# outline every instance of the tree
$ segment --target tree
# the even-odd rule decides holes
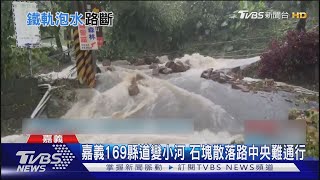
[[[300,31],[306,32],[306,27],[305,29],[306,25],[306,19],[302,19],[300,18],[297,24],[296,29],[296,30],[302,32]],[[299,1],[300,3],[300,12],[306,12],[307,8],[307,2],[305,1]]]

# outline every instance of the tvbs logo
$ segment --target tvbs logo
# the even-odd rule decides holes
[[[306,19],[308,17],[307,13],[303,12],[296,12],[298,13],[293,12],[292,14],[292,18],[302,19]]]
[[[241,10],[237,12],[240,13],[240,19],[263,19],[264,17],[264,12],[252,12],[248,13],[250,12],[246,10]]]
[[[48,164],[49,165],[58,164],[62,161],[60,157],[61,157],[62,154],[60,153],[55,153],[51,155],[52,154],[46,153],[41,153],[37,155],[36,155],[35,151],[18,151],[16,154],[16,156],[20,156],[20,159],[19,164],[17,168],[17,172],[44,172],[46,169]]]

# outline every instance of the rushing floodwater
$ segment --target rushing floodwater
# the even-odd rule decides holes
[[[294,105],[285,101],[285,98],[292,99],[291,94],[287,93],[245,93],[238,90],[231,89],[230,85],[224,84],[220,84],[216,82],[199,78],[202,71],[211,67],[215,69],[226,68],[230,68],[250,64],[259,60],[259,57],[244,59],[231,60],[227,59],[214,59],[210,57],[205,57],[198,54],[187,55],[180,59],[183,63],[188,60],[191,65],[191,69],[186,72],[167,75],[161,75],[158,77],[151,76],[151,70],[146,66],[135,67],[127,65],[116,65],[116,71],[111,72],[107,72],[97,75],[98,85],[96,90],[88,91],[82,95],[83,99],[73,105],[73,107],[61,118],[100,118],[113,116],[119,118],[186,118],[195,120],[195,133],[191,135],[141,135],[78,135],[80,143],[230,143],[232,140],[241,138],[243,130],[243,122],[247,119],[271,119],[282,120],[287,119],[288,111]],[[146,77],[142,80],[138,81],[140,92],[137,96],[132,97],[128,95],[128,88],[132,78],[138,73]],[[14,135],[2,138],[2,142],[26,142],[27,136],[22,135]],[[164,63],[167,60],[162,56],[160,60]]]

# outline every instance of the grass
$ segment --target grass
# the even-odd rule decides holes
[[[306,126],[307,124],[306,131],[306,152],[303,157],[310,157],[314,158],[319,159],[319,111],[314,109],[309,109],[305,111],[296,109],[291,109],[289,112],[288,117],[289,115],[289,120],[306,120]],[[230,144],[244,144],[244,142],[242,141],[233,140]]]
[[[319,159],[319,111],[314,109],[311,109],[304,111],[296,109],[292,109],[289,113],[289,120],[306,120],[306,126],[307,124],[306,133],[306,152],[305,156]]]

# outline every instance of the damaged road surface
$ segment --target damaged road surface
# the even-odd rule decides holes
[[[61,92],[55,107],[58,108],[65,101],[71,102],[63,107],[65,112],[56,114],[62,118],[75,119],[86,119],[111,117],[122,119],[138,118],[147,119],[175,118],[195,120],[194,126],[195,132],[189,135],[178,135],[180,136],[150,134],[146,135],[127,135],[123,134],[101,135],[77,135],[81,143],[168,143],[227,143],[243,139],[243,124],[245,120],[258,120],[266,119],[287,120],[289,110],[294,107],[304,108],[317,107],[318,103],[313,104],[303,103],[296,104],[296,93],[282,90],[277,82],[261,80],[255,80],[237,75],[238,68],[258,61],[259,57],[244,59],[216,59],[198,54],[194,54],[170,61],[160,61],[156,63],[133,65],[124,61],[108,63],[103,63],[108,67],[112,67],[112,71],[101,66],[101,73],[97,75],[97,87],[81,95],[80,99],[72,93]],[[21,135],[2,138],[7,142],[22,141],[27,137]],[[165,73],[160,73],[153,70],[161,67],[169,68],[175,72]],[[271,91],[262,89],[266,86],[271,87]],[[228,69],[233,69],[232,73],[225,72]],[[75,89],[81,88],[74,83]],[[293,102],[287,102],[287,98]]]

